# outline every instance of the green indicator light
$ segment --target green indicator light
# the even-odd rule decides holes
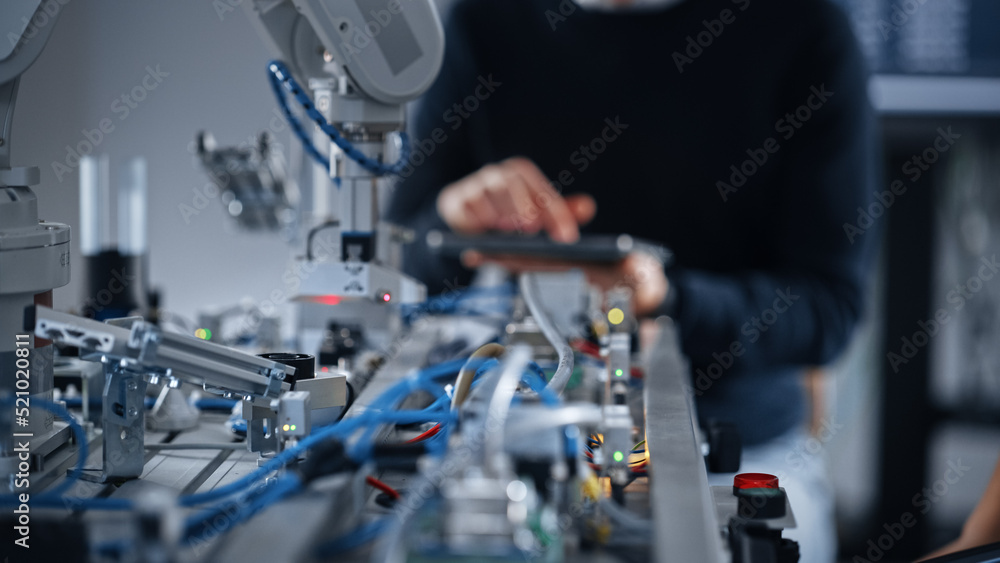
[[[290,429],[292,430],[290,431],[295,431],[296,429],[296,425],[291,425]]]
[[[624,372],[623,371],[621,368],[615,370],[615,375],[618,377],[622,377]]]
[[[622,462],[624,459],[624,454],[620,451],[615,451],[613,455],[613,458],[615,462]]]

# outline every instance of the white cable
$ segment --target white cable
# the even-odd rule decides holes
[[[553,323],[538,301],[535,276],[529,272],[525,272],[520,275],[519,286],[521,294],[532,316],[545,337],[558,354],[558,366],[552,378],[546,387],[560,396],[573,373],[574,365],[574,359],[573,352],[569,344]]]
[[[555,408],[544,406],[523,406],[519,408],[517,417],[509,422],[506,430],[508,437],[534,433],[550,428],[556,428],[569,425],[596,426],[602,422],[602,411],[599,406],[588,403],[575,403]]]
[[[504,429],[506,425],[511,405],[521,378],[531,358],[530,348],[522,345],[517,345],[510,348],[502,365],[502,371],[498,377],[495,389],[489,402],[485,419],[485,453],[487,467],[499,471],[499,460],[503,454],[504,448]]]

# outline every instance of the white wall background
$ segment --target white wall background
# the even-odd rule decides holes
[[[66,164],[68,148],[86,140],[83,130],[97,129],[102,119],[110,118],[115,129],[101,140],[94,152],[110,155],[113,187],[117,181],[116,166],[134,156],[145,156],[148,165],[150,273],[153,285],[164,288],[166,308],[191,316],[198,309],[235,302],[246,295],[259,302],[282,285],[281,277],[294,250],[276,237],[237,232],[217,199],[186,222],[179,206],[194,204],[195,189],[203,190],[207,183],[191,148],[197,130],[211,130],[221,146],[243,144],[270,125],[275,106],[264,67],[270,56],[237,0],[98,0],[71,0],[65,6],[50,41],[39,59],[23,76],[14,119],[12,165],[41,167],[43,184],[36,186],[42,219],[67,223],[76,231],[79,224],[78,167],[58,178],[52,163]],[[72,283],[55,292],[55,307],[66,309],[82,302],[82,268],[77,240],[73,240]],[[114,101],[143,83],[147,66],[169,74],[127,116]],[[290,139],[286,128],[275,139],[287,148]]]

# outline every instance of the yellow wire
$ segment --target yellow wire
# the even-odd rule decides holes
[[[467,397],[473,381],[477,367],[470,367],[478,362],[473,361],[484,358],[497,358],[501,356],[505,353],[505,347],[499,344],[493,343],[489,343],[482,346],[472,353],[469,359],[460,371],[456,379],[454,392],[451,404],[451,409],[454,410],[460,407]]]

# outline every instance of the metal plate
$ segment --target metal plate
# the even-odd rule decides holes
[[[647,449],[650,461],[651,501],[654,524],[654,561],[665,563],[669,561],[683,561],[715,563],[725,560],[715,502],[710,491],[705,464],[696,432],[696,422],[690,390],[688,368],[680,353],[675,329],[670,321],[661,321],[659,340],[647,361],[644,389]]]

